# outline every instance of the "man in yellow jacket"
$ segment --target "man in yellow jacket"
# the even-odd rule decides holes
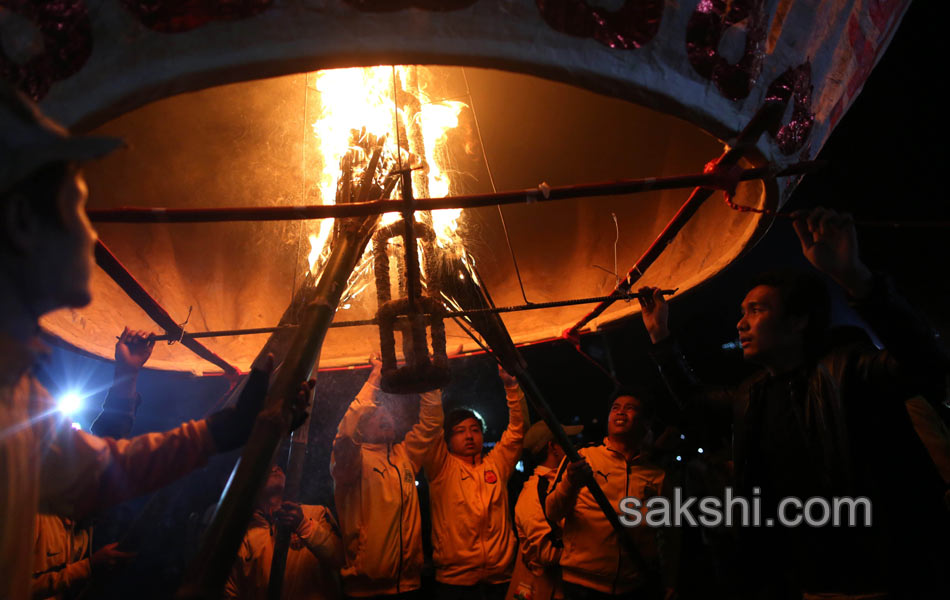
[[[425,459],[424,466],[429,483],[432,521],[433,556],[438,586],[438,599],[459,600],[504,597],[510,577],[517,544],[509,513],[507,483],[521,453],[524,424],[522,408],[523,394],[515,378],[500,370],[506,393],[509,412],[508,426],[500,440],[488,454],[482,457],[484,425],[472,410],[456,408],[446,419],[443,436],[436,439]]]
[[[334,443],[331,464],[337,510],[341,522],[346,561],[342,571],[345,594],[353,598],[416,598],[419,593],[423,558],[420,511],[416,485],[416,473],[421,470],[424,455],[441,434],[442,415],[440,390],[421,393],[418,421],[400,442],[396,443],[396,434],[391,404],[409,398],[380,392],[379,386],[381,363],[377,357],[371,357],[372,370],[368,379],[340,422]]]
[[[631,496],[638,498],[645,504],[648,498],[662,494],[665,475],[664,470],[650,463],[641,451],[642,441],[648,430],[651,416],[650,407],[637,394],[621,390],[611,402],[607,425],[607,436],[601,445],[579,449],[582,460],[570,464],[562,463],[553,491],[546,498],[547,517],[555,522],[564,518],[563,542],[564,546],[560,560],[565,596],[568,600],[612,598],[655,598],[661,588],[659,582],[657,530],[643,526],[628,530],[645,564],[657,568],[649,572],[639,569],[622,547],[615,531],[584,484],[588,477],[593,477],[618,513],[621,499]]]
[[[269,474],[256,509],[225,587],[224,600],[267,600],[277,524],[281,524],[291,530],[291,539],[286,558],[281,598],[288,600],[339,600],[341,593],[337,572],[343,561],[342,547],[335,520],[326,507],[282,501],[285,479],[283,471],[275,465]]]

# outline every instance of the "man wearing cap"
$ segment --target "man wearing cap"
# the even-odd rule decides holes
[[[564,519],[563,537],[564,545],[560,560],[565,597],[569,599],[632,598],[654,598],[660,588],[657,579],[658,570],[646,572],[629,556],[622,546],[614,529],[584,484],[592,476],[619,514],[621,499],[632,496],[646,504],[648,498],[661,494],[665,475],[662,469],[650,463],[642,448],[652,417],[652,407],[644,394],[622,389],[614,397],[610,405],[607,424],[607,435],[602,444],[579,449],[581,460],[569,464],[565,460],[559,469],[553,489],[546,498],[546,515],[553,523]],[[629,529],[630,537],[647,567],[658,566],[657,530],[642,526]]]
[[[500,440],[486,456],[482,455],[484,426],[479,417],[471,409],[455,409],[445,418],[444,435],[436,439],[423,462],[430,489],[433,553],[439,599],[462,600],[488,598],[504,598],[516,551],[516,539],[509,515],[507,483],[521,452],[524,429],[522,406],[523,396],[516,379],[499,369],[505,389],[509,413],[508,425]]]
[[[29,598],[34,518],[38,512],[75,518],[157,488],[204,464],[212,454],[237,448],[246,441],[266,392],[271,359],[254,368],[236,405],[217,412],[204,420],[189,422],[167,433],[150,433],[127,440],[100,438],[78,431],[56,416],[51,397],[32,374],[33,366],[46,353],[38,339],[40,316],[59,308],[85,306],[91,299],[89,286],[96,235],[85,214],[86,186],[77,162],[98,157],[120,146],[115,139],[71,137],[64,129],[41,114],[34,104],[7,86],[0,84],[0,598],[18,600]],[[303,386],[294,408],[305,407],[307,386]]]
[[[533,576],[544,579],[546,587],[554,588],[554,598],[564,597],[560,587],[559,561],[563,543],[561,537],[563,521],[553,524],[548,520],[544,511],[544,502],[554,483],[558,468],[565,456],[563,449],[554,441],[554,437],[546,422],[540,421],[530,427],[524,439],[524,450],[538,466],[525,484],[515,506],[515,526],[520,545],[519,552],[520,558]],[[579,434],[583,429],[582,425],[564,427],[566,434],[572,436]]]
[[[424,455],[441,433],[441,391],[435,390],[421,394],[418,421],[401,441],[397,443],[393,417],[386,401],[409,399],[403,396],[387,395],[379,389],[381,361],[373,356],[370,376],[340,422],[331,457],[331,467],[337,511],[340,517],[346,563],[341,572],[346,596],[354,598],[418,598],[423,560],[421,521],[415,475],[421,468]]]

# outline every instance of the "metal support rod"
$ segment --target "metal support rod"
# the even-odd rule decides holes
[[[87,213],[93,222],[130,223],[175,223],[298,220],[352,217],[404,211],[403,200],[381,200],[330,205],[200,208],[140,208],[88,209]],[[701,187],[715,187],[720,185],[720,177],[710,174],[692,174],[679,176],[619,180],[615,181],[553,187],[542,184],[535,188],[487,194],[463,195],[440,198],[421,198],[414,201],[415,211],[426,211],[453,208],[467,209],[488,206],[550,201],[586,197],[611,196],[661,190]],[[804,161],[776,171],[773,167],[761,167],[743,170],[737,177],[741,181],[798,175],[817,171],[825,165],[825,161]]]
[[[403,208],[402,215],[405,231],[403,236],[405,253],[405,278],[407,286],[407,294],[410,316],[418,310],[417,303],[420,293],[420,268],[414,226],[414,218],[415,204],[412,187],[411,172],[401,172],[402,183],[401,187]]]
[[[630,293],[618,296],[604,296],[503,307],[495,307],[443,312],[439,316],[446,318],[457,318],[489,313],[507,313],[601,302],[608,299],[625,300],[637,299],[642,295],[638,293]],[[271,333],[295,328],[297,325],[280,325],[276,327],[269,327],[212,331],[206,332],[185,332],[182,339],[195,338],[225,337]],[[329,326],[335,328],[378,325],[377,319],[367,319],[335,322]],[[177,340],[182,336],[176,335],[172,336],[167,334],[150,336],[150,340],[161,341]],[[677,290],[672,289],[660,290],[663,295],[673,295]],[[422,316],[432,316],[427,313],[418,313]]]
[[[152,320],[166,332],[162,338],[169,340],[181,340],[182,345],[188,348],[200,357],[223,369],[226,374],[232,375],[238,373],[238,369],[207,348],[191,336],[185,337],[182,329],[166,310],[150,295],[101,240],[97,240],[94,255],[97,263],[120,287],[135,303],[145,311]]]
[[[616,299],[630,290],[633,286],[676,237],[682,228],[698,210],[706,199],[710,197],[721,183],[711,187],[697,186],[686,201],[651,245],[631,268],[624,279],[616,287],[608,299],[600,303],[563,334],[565,338],[577,342],[580,329],[604,312]],[[736,145],[730,148],[716,160],[715,166],[726,168],[735,166],[745,153],[767,129],[781,118],[787,102],[775,99],[767,99],[738,136]],[[715,172],[710,174],[720,178]]]

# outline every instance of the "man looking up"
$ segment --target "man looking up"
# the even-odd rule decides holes
[[[509,515],[507,483],[521,452],[524,424],[522,409],[523,395],[516,379],[498,368],[505,389],[509,413],[508,425],[500,440],[488,454],[483,457],[484,425],[471,409],[455,409],[445,419],[444,437],[438,436],[424,459],[425,472],[429,482],[432,517],[433,557],[438,585],[438,598],[446,600],[491,599],[504,598],[515,554],[516,540]]]
[[[623,548],[616,532],[584,484],[592,476],[618,513],[621,499],[632,496],[643,502],[662,493],[665,475],[664,471],[651,463],[642,451],[642,444],[652,421],[652,407],[643,394],[621,389],[611,401],[607,421],[607,436],[601,444],[580,449],[581,460],[570,464],[562,463],[553,490],[546,498],[547,518],[555,522],[564,519],[564,546],[560,561],[564,586],[565,598],[583,600],[601,598],[654,598],[660,589],[658,559],[657,530],[644,526],[627,530],[640,555],[652,570],[644,572]]]
[[[264,398],[272,359],[256,364],[236,405],[219,411],[200,421],[192,421],[166,433],[151,433],[127,440],[102,439],[68,427],[56,427],[52,399],[31,371],[46,352],[37,338],[40,316],[61,307],[83,307],[92,299],[89,286],[96,235],[85,213],[87,190],[77,162],[106,154],[120,145],[116,139],[76,138],[41,114],[29,100],[5,85],[0,85],[0,599],[23,600],[29,596],[34,516],[39,512],[75,518],[165,485],[206,462],[210,455],[240,447],[247,439]],[[308,388],[304,383],[294,405],[301,414],[306,408]]]
[[[341,521],[346,561],[342,571],[345,593],[352,598],[418,598],[423,557],[420,510],[416,486],[416,473],[421,470],[423,456],[439,436],[442,417],[440,390],[421,393],[418,423],[398,443],[390,403],[407,401],[408,397],[385,394],[379,388],[381,361],[374,355],[370,360],[372,369],[368,379],[340,422],[331,457],[331,466],[337,510]]]
[[[769,598],[884,598],[889,592],[903,598],[945,597],[948,527],[948,513],[941,507],[942,483],[914,432],[902,403],[917,392],[941,398],[949,361],[935,331],[895,293],[887,277],[873,274],[860,259],[854,225],[850,217],[822,208],[795,214],[794,227],[808,262],[844,289],[856,310],[884,342],[884,351],[862,340],[836,345],[828,344],[829,298],[824,281],[808,272],[778,271],[760,275],[748,286],[737,327],[744,359],[764,369],[733,390],[702,386],[689,368],[668,328],[668,306],[655,288],[643,288],[642,315],[663,375],[684,410],[705,414],[704,421],[721,433],[732,431],[735,474],[739,495],[750,496],[761,489],[763,518],[776,518],[782,498],[825,499],[865,496],[871,500],[873,518],[869,527],[860,517],[856,527],[740,528],[740,544],[747,596]]]

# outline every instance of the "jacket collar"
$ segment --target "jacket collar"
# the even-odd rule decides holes
[[[609,437],[605,437],[603,443],[604,447],[614,456],[630,464],[642,461],[644,457],[642,450],[637,453],[628,461],[625,455],[614,447],[610,441]]]

